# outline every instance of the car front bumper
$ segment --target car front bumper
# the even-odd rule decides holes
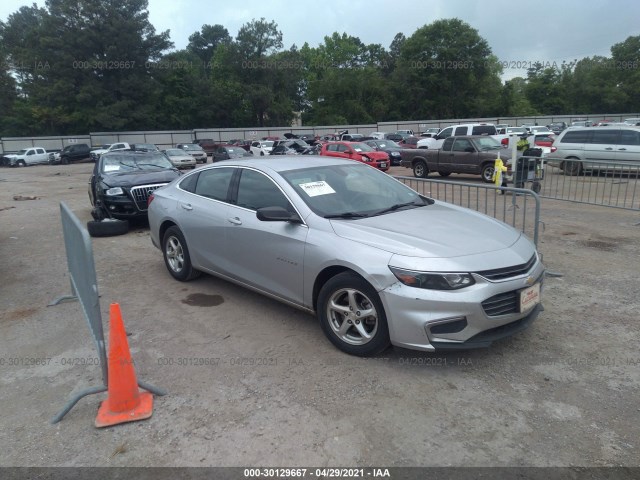
[[[397,282],[379,292],[387,314],[390,337],[392,344],[405,348],[433,352],[439,350],[458,350],[488,346],[494,341],[514,334],[528,327],[543,309],[541,302],[524,311],[520,311],[520,293],[536,283],[540,285],[540,302],[542,298],[542,288],[544,281],[544,266],[538,261],[528,274],[510,279],[492,282],[475,275],[476,284],[466,288],[450,291],[442,291],[413,288]],[[505,313],[496,314],[490,307],[499,301]]]

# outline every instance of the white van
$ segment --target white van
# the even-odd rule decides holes
[[[626,164],[635,169],[640,168],[640,127],[616,125],[617,126],[570,128],[562,132],[552,144],[557,149],[546,156],[546,161],[552,165],[558,165],[566,175],[579,175],[585,170],[608,169],[625,169]],[[607,163],[616,165],[607,165]]]

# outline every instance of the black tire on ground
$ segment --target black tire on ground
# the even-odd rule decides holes
[[[447,177],[450,176],[451,172],[438,172],[439,175],[443,177]]]
[[[61,157],[61,164],[66,165],[70,164],[69,163],[69,161],[68,157]]]
[[[95,220],[87,222],[87,230],[91,237],[102,237],[122,235],[128,233],[129,229],[129,222],[125,220],[105,219],[100,221]]]
[[[413,172],[415,177],[420,178],[425,178],[429,175],[429,171],[426,164],[423,160],[417,160],[413,165]]]
[[[27,165],[25,161],[23,160],[18,160],[16,163],[17,166],[20,167],[26,167]]]
[[[337,348],[349,354],[359,356],[369,356],[379,354],[390,346],[390,339],[385,311],[379,296],[373,287],[365,280],[353,272],[344,272],[337,275],[326,282],[320,291],[317,304],[317,316],[325,335]],[[370,315],[360,315],[366,310]],[[361,332],[365,332],[370,338],[363,336]],[[334,308],[338,305],[346,308]],[[345,313],[348,306],[349,314]]]
[[[482,180],[486,183],[493,183],[493,177],[495,169],[494,165],[490,163],[491,164],[487,164],[482,167],[481,176]]]
[[[165,264],[171,276],[180,281],[188,281],[196,278],[201,275],[200,271],[194,269],[190,260],[190,256],[186,241],[182,233],[178,227],[172,225],[165,233],[162,240],[162,250]]]

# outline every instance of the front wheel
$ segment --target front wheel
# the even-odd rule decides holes
[[[482,179],[485,183],[493,183],[494,179],[494,175],[495,169],[494,165],[490,164],[488,164],[482,167],[481,175]]]
[[[165,264],[170,274],[176,279],[180,281],[188,281],[198,277],[202,273],[192,267],[189,251],[184,236],[178,227],[172,226],[165,232],[162,243],[162,248]]]
[[[330,279],[322,288],[318,298],[317,315],[324,333],[335,346],[346,353],[358,356],[370,356],[380,353],[390,346],[390,341],[385,311],[378,295],[374,288],[360,276],[352,272],[344,272]]]
[[[26,167],[27,164],[26,163],[24,160],[18,160],[16,163],[17,166],[20,167]]]
[[[427,166],[425,162],[421,160],[418,161],[413,164],[413,172],[415,177],[420,178],[425,178],[427,177],[429,172]]]

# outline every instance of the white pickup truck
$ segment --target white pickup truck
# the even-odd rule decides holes
[[[499,135],[494,124],[483,124],[475,123],[473,124],[463,124],[455,125],[444,128],[436,135],[432,137],[420,139],[417,143],[417,148],[440,149],[445,139],[451,136],[485,135],[490,136],[500,142],[505,138],[509,138],[509,135]]]
[[[92,160],[97,161],[101,155],[110,152],[120,150],[127,150],[131,148],[129,144],[125,142],[121,142],[117,143],[110,144],[107,148],[92,150],[90,154]]]
[[[49,155],[43,147],[29,147],[21,150],[15,154],[3,155],[7,160],[9,165],[13,167],[20,166],[26,166],[38,164],[49,164]]]

